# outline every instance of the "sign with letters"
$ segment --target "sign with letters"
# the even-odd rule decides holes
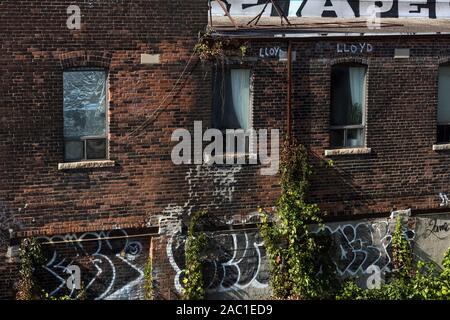
[[[430,19],[443,18],[450,19],[450,0],[278,0],[277,2],[288,17],[333,17],[344,18],[367,17],[372,15],[371,8],[377,8],[381,18],[415,18]],[[267,1],[265,0],[222,0],[232,16],[254,16],[260,13]],[[224,12],[220,6],[216,1],[212,1],[212,11],[213,15],[223,16]],[[263,15],[264,16],[278,16],[277,12],[270,1]]]

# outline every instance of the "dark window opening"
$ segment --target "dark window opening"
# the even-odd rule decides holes
[[[332,68],[331,83],[331,96],[330,143],[332,147],[359,147],[364,145],[364,131],[365,127],[364,123],[365,103],[365,77],[366,71],[365,67],[355,66],[336,66]]]
[[[225,68],[218,67],[214,75],[213,88],[213,127],[222,131],[224,135],[223,137],[224,147],[223,153],[227,153],[227,140],[225,134],[227,129],[243,129],[244,131],[251,128],[251,92],[250,88],[251,84],[251,69],[225,67]],[[239,143],[235,137],[234,148],[228,147],[236,153],[243,153],[238,148]],[[246,135],[244,145],[244,152],[248,154],[249,148],[249,137]]]
[[[438,99],[438,115],[437,124],[438,122],[437,131],[437,143],[450,143],[450,66],[439,67]]]

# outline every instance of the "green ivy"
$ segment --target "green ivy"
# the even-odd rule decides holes
[[[16,300],[36,300],[41,298],[40,289],[35,282],[34,271],[37,266],[41,265],[45,262],[39,242],[33,238],[27,238],[22,240],[19,250],[19,258],[20,262],[19,269],[19,274],[18,289],[16,295]]]
[[[405,238],[403,233],[401,217],[397,215],[395,229],[392,238],[392,253],[393,275],[394,277],[406,280],[410,278],[412,274],[413,270],[412,252],[409,241]]]
[[[404,237],[400,218],[398,217],[396,223],[396,227],[392,237],[392,250],[394,270],[389,281],[378,289],[365,289],[358,287],[351,279],[345,282],[341,291],[336,297],[336,299],[343,300],[367,300],[371,299],[382,300],[405,300],[409,299],[422,300],[450,300],[450,247],[447,251],[442,262],[443,269],[439,272],[433,264],[419,260],[414,267],[412,253],[408,240]]]
[[[153,270],[152,259],[150,255],[144,267],[144,299],[147,300],[153,300],[154,298],[153,276]]]
[[[199,220],[206,215],[206,211],[200,211],[192,214],[188,230],[188,236],[186,241],[185,250],[186,265],[183,281],[182,300],[199,300],[204,299],[205,295],[204,283],[202,271],[202,253],[206,246],[207,242],[206,235],[202,232],[197,232]]]
[[[320,257],[326,257],[329,243],[325,237],[311,232],[310,225],[315,224],[322,226],[322,221],[319,216],[319,206],[307,202],[307,195],[312,168],[308,161],[308,155],[305,147],[299,144],[295,140],[287,141],[283,144],[280,167],[281,185],[282,193],[276,204],[276,215],[274,216],[260,208],[262,215],[259,227],[261,235],[264,241],[268,257],[271,276],[271,285],[275,298],[290,298],[305,299],[328,298],[333,291],[335,270],[328,259],[320,259]],[[319,272],[322,265],[322,272]]]

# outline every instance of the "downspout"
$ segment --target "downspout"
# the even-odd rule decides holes
[[[292,121],[291,117],[292,111],[292,43],[289,39],[288,44],[288,55],[287,59],[288,77],[287,99],[287,138],[290,142],[291,141],[292,135]]]

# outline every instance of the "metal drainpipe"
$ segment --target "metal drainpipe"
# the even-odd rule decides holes
[[[292,109],[292,60],[292,43],[289,39],[288,44],[288,56],[287,63],[288,71],[288,75],[287,106],[287,137],[289,141],[291,140],[292,132],[292,121],[291,117]]]

